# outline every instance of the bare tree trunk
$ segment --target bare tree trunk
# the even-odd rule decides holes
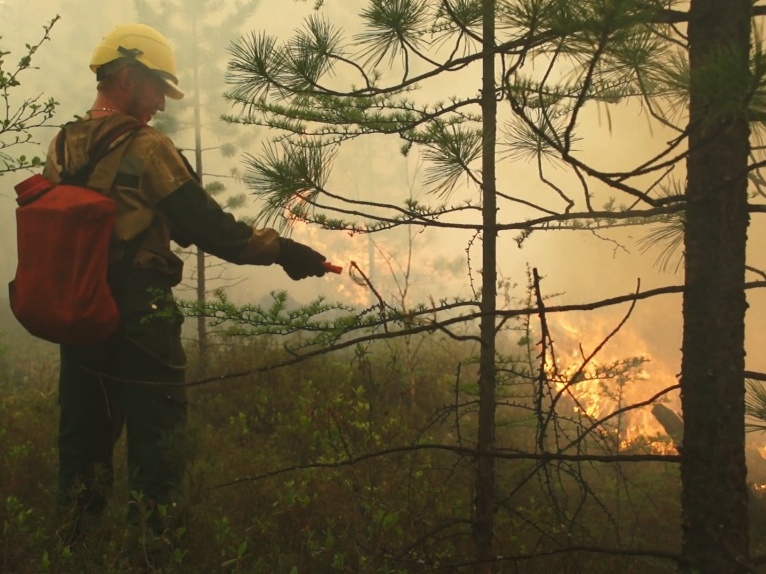
[[[194,106],[195,159],[195,169],[201,185],[202,183],[202,161],[200,103],[199,64],[196,51],[194,51],[193,72]],[[207,356],[208,348],[206,319],[202,315],[197,318],[198,354],[198,362],[199,374],[204,375],[207,370]],[[203,250],[196,248],[196,268],[197,272],[196,291],[197,301],[200,305],[204,305],[206,301],[206,258]],[[196,25],[196,20],[192,21],[192,32],[193,42],[197,42]]]
[[[482,218],[483,230],[481,307],[482,315],[480,329],[481,338],[479,395],[478,448],[476,491],[476,513],[473,526],[476,546],[476,557],[480,565],[477,571],[488,573],[493,572],[493,562],[495,478],[494,456],[495,442],[495,414],[496,370],[495,362],[496,308],[496,275],[497,227],[495,176],[496,121],[497,107],[495,96],[494,43],[495,23],[495,0],[483,0],[483,82],[482,105],[483,109],[482,206]]]
[[[198,352],[199,353],[198,362],[199,376],[204,375],[207,369],[207,357],[208,347],[206,318],[200,315],[197,320]],[[196,281],[196,295],[197,301],[200,305],[204,305],[206,301],[206,258],[205,253],[197,247],[196,252],[197,279]]]
[[[684,325],[681,381],[684,430],[681,465],[684,563],[680,571],[704,574],[722,574],[746,572],[742,564],[748,557],[749,545],[746,473],[744,449],[744,323],[746,304],[744,289],[746,233],[748,221],[746,171],[749,147],[749,128],[745,108],[748,88],[743,84],[737,88],[719,78],[724,65],[732,77],[747,78],[751,0],[691,0],[689,26],[691,87],[687,201],[685,240],[686,273],[683,309]]]

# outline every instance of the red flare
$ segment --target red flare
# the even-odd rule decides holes
[[[342,266],[333,265],[331,262],[327,261],[326,260],[323,264],[325,271],[337,274],[341,274],[343,269]]]

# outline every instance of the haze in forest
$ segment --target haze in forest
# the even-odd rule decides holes
[[[636,242],[647,229],[629,227],[621,230],[536,232],[520,247],[514,242],[515,232],[504,233],[499,244],[499,274],[513,286],[514,296],[523,297],[528,268],[535,267],[544,278],[543,287],[546,295],[556,295],[548,304],[578,304],[630,293],[639,287],[643,290],[683,282],[682,270],[675,271],[675,260],[664,273],[657,267],[658,248],[642,254]],[[55,121],[62,123],[87,110],[95,94],[95,78],[88,68],[90,53],[102,36],[116,24],[137,19],[131,2],[92,3],[86,0],[0,0],[0,32],[3,49],[12,51],[12,59],[22,45],[39,39],[43,25],[58,13],[61,18],[52,31],[52,39],[34,56],[37,69],[22,76],[23,92],[29,95],[43,93],[61,102]],[[343,148],[329,184],[338,192],[370,200],[400,202],[411,193],[426,202],[437,200],[426,195],[417,181],[422,167],[415,156],[403,157],[399,151],[400,141],[392,137]],[[471,295],[466,254],[471,237],[468,233],[414,230],[413,303]],[[645,110],[627,105],[611,110],[610,117],[596,107],[587,108],[589,133],[580,135],[590,148],[579,150],[598,165],[600,158],[608,158],[613,170],[634,165],[636,155],[664,145],[671,136],[648,122]],[[648,354],[654,361],[653,369],[671,384],[680,366],[680,296],[667,295],[650,302],[639,302],[613,354]],[[277,266],[267,269],[230,268],[229,275],[238,279],[231,291],[236,302],[259,302],[272,290],[287,289],[298,300],[307,301],[318,295],[359,305],[368,303],[371,295],[344,275],[293,284]],[[347,268],[352,260],[370,272],[369,238],[344,233],[299,228],[293,237],[319,246],[332,261]],[[313,1],[263,0],[248,26],[286,39],[312,11]],[[15,266],[14,184],[25,176],[19,173],[3,176],[0,191],[0,238],[4,244],[0,257],[0,283],[6,284],[12,277]],[[591,346],[615,327],[627,309],[626,305],[607,312],[570,315],[564,320],[569,332],[560,334],[562,342],[577,333]],[[766,359],[758,352],[764,343],[764,295],[749,295],[747,369],[766,371]],[[542,186],[532,163],[501,161],[498,165],[498,187],[528,187],[531,193]],[[402,232],[373,236],[376,242],[395,262],[405,259],[407,243]],[[327,0],[323,12],[340,28],[354,24],[356,15],[348,9],[349,2]],[[751,226],[749,264],[757,268],[766,268],[760,247],[765,238]],[[373,278],[393,293],[394,283],[387,280],[387,261],[378,254],[375,259]],[[257,154],[268,135],[263,129],[252,129],[252,143],[243,152]],[[46,144],[55,131],[37,132],[38,140]],[[255,216],[259,206],[251,201],[242,213]],[[478,93],[479,79],[474,83],[456,87]],[[234,38],[220,38],[221,55]],[[207,169],[215,173],[215,159],[212,155]],[[189,79],[181,73],[181,88]]]

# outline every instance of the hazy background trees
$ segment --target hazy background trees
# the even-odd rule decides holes
[[[226,7],[216,0],[199,0],[191,2],[170,2],[158,3],[145,0],[135,0],[139,20],[162,30],[174,43],[178,57],[177,65],[189,80],[184,99],[170,108],[155,125],[161,130],[171,136],[190,162],[206,190],[225,208],[233,212],[247,205],[238,164],[242,148],[258,136],[253,130],[242,130],[231,124],[221,121],[221,117],[228,109],[222,95],[225,86],[223,70],[226,64],[225,39],[235,37],[243,32],[243,28],[256,11],[258,2],[240,3]],[[227,273],[229,265],[195,248],[187,252],[187,287],[194,291],[198,304],[204,304],[213,290],[232,286],[237,278]],[[196,370],[200,375],[205,373],[209,344],[206,319],[201,315],[196,322],[197,355]]]

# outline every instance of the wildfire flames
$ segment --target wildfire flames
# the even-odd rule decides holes
[[[651,399],[664,390],[677,384],[677,375],[671,361],[656,361],[649,350],[651,346],[628,322],[611,336],[619,320],[614,317],[596,317],[592,311],[578,317],[571,315],[550,315],[548,321],[552,342],[546,350],[544,368],[553,394],[561,394],[564,408],[569,408],[573,414],[587,420],[588,426],[597,425],[599,433],[610,434],[622,450],[639,441],[658,452],[676,452],[675,443],[653,412]],[[390,295],[382,285],[393,272],[386,259],[365,234],[346,234],[342,242],[326,242],[327,235],[315,226],[305,225],[296,206],[286,211],[297,240],[308,244],[326,255],[332,263],[342,266],[345,279],[352,261],[356,261],[385,297]],[[352,306],[366,307],[374,303],[369,289],[351,280],[338,280],[331,283],[334,296]],[[659,396],[655,402],[664,405],[670,413],[680,413],[679,391],[675,390]],[[751,441],[750,448],[759,465],[766,465],[766,448],[761,441]],[[766,483],[753,485],[756,490],[766,491]],[[610,416],[623,409],[629,409],[622,413]],[[628,407],[646,403],[636,408]]]
[[[545,370],[554,392],[563,394],[574,413],[588,418],[591,424],[600,421],[616,411],[648,400],[662,390],[677,384],[676,376],[669,367],[653,360],[647,344],[628,323],[593,356],[594,350],[600,347],[614,326],[614,320],[594,320],[592,314],[579,322],[571,317],[551,316],[548,320],[553,343],[553,352],[546,353]],[[652,413],[651,403],[611,418],[600,427],[601,432],[612,433],[624,449],[640,438],[658,451],[675,451],[674,447],[665,430]],[[346,236],[340,251],[336,241],[331,247],[322,243],[319,231],[313,226],[296,225],[299,239],[326,253],[331,261],[344,267],[344,277],[351,261],[357,261],[367,273],[370,253],[369,238],[362,234]],[[370,290],[350,281],[334,281],[335,295],[351,305],[366,306],[370,304]],[[658,399],[674,411],[680,411],[678,393],[672,392]]]
[[[648,346],[627,324],[604,345],[605,340],[613,327],[588,318],[587,329],[568,318],[556,317],[548,321],[553,342],[552,349],[546,356],[545,368],[549,380],[555,386],[555,392],[569,398],[574,412],[587,418],[592,424],[603,420],[599,431],[613,434],[621,448],[627,448],[639,438],[651,444],[654,450],[676,450],[668,443],[666,431],[652,413],[650,404],[609,417],[619,410],[648,401],[660,391],[676,384],[676,379],[665,366],[654,361],[647,350]],[[678,393],[668,393],[662,400],[674,410],[678,410]]]

